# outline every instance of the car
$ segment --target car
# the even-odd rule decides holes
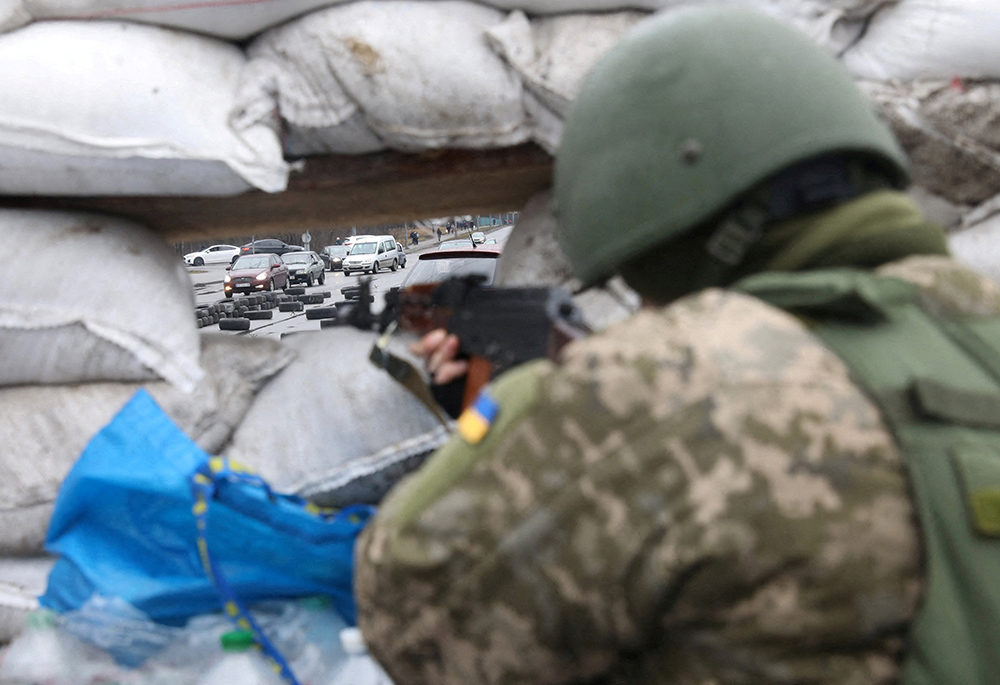
[[[229,263],[240,254],[240,247],[232,245],[213,245],[202,250],[185,254],[183,258],[186,264],[193,266],[201,266],[205,264],[218,263]]]
[[[330,271],[337,271],[342,270],[342,266],[343,260],[349,252],[349,247],[344,245],[331,245],[323,248],[320,252],[320,256],[324,262],[325,268]]]
[[[486,246],[477,248],[437,250],[422,253],[400,285],[401,290],[415,285],[440,282],[455,276],[480,275],[484,277],[484,285],[491,285],[495,277],[496,269],[503,250],[498,246]]]
[[[325,283],[325,268],[322,260],[314,251],[304,251],[288,252],[280,258],[288,268],[291,283],[303,282],[308,286],[312,286],[317,282],[321,285]]]
[[[246,244],[240,247],[240,256],[249,254],[268,253],[282,255],[292,251],[299,251],[304,249],[303,247],[286,243],[280,240],[274,239],[259,239]]]
[[[247,292],[269,291],[289,288],[290,280],[288,268],[279,256],[271,253],[260,253],[239,256],[234,263],[227,268],[228,272],[224,279],[224,293],[227,298],[231,298],[234,293]]]
[[[477,244],[483,244],[485,241],[485,233],[477,231],[472,233],[470,237],[473,242]]]
[[[407,256],[403,248],[397,240],[396,244],[399,257],[399,267],[405,269],[407,260]]]
[[[346,277],[354,272],[377,273],[380,269],[387,268],[394,272],[398,269],[399,261],[399,245],[391,235],[375,236],[370,239],[355,242],[352,246],[349,254],[343,262],[343,272]]]

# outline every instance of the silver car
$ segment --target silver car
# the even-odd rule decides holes
[[[321,285],[325,283],[325,266],[323,261],[314,251],[298,251],[284,254],[281,258],[288,267],[290,280],[294,283],[305,283],[308,287],[317,282]]]

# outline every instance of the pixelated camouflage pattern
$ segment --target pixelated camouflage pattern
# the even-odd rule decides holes
[[[659,310],[645,310],[617,326],[567,348],[560,366],[542,361],[516,369],[492,385],[502,413],[485,440],[475,447],[456,438],[391,494],[357,546],[356,588],[360,624],[373,652],[399,685],[539,684],[576,682],[673,684],[800,683],[889,683],[897,678],[906,626],[914,614],[922,591],[921,545],[900,456],[877,410],[850,380],[846,367],[794,318],[747,295],[710,289]],[[924,305],[955,314],[1000,312],[998,286],[943,257],[913,257],[880,270],[920,285]]]

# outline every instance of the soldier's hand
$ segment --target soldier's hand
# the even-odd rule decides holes
[[[434,384],[443,385],[461,378],[468,372],[468,361],[456,359],[459,348],[459,339],[454,335],[449,333],[444,329],[435,329],[425,335],[410,347],[411,352],[424,358],[425,366]]]

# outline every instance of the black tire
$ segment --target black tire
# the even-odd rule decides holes
[[[322,304],[324,298],[319,295],[308,294],[299,296],[299,301],[304,304]]]
[[[266,290],[269,291],[273,291],[274,289],[274,282],[273,278],[270,278]]]
[[[295,296],[296,295],[304,295],[306,291],[305,292],[305,288],[291,288],[286,291],[286,294]]]
[[[203,266],[204,264],[204,260],[200,257],[198,257],[194,259],[193,264],[195,266]]]
[[[336,318],[337,314],[337,307],[316,307],[305,311],[306,318],[311,320],[318,319],[325,319]]]
[[[248,330],[250,327],[250,319],[246,318],[229,318],[220,320],[219,325],[221,330]]]
[[[372,269],[371,273],[376,275],[379,271],[379,265],[377,259],[373,261]]]
[[[321,273],[318,280],[318,284],[322,286],[323,285],[325,284],[325,272],[321,272]]]
[[[228,300],[228,298],[232,298],[232,293],[228,291],[226,293],[225,291],[225,296]]]
[[[246,313],[245,318],[249,320],[256,320],[271,319],[273,316],[273,310],[268,309],[266,310],[250,311]]]
[[[350,271],[345,269],[343,272],[344,276],[350,276]]]
[[[390,268],[392,272],[396,272],[397,270],[398,265],[397,260],[394,259],[392,264]]]
[[[338,319],[333,318],[329,319],[320,319],[320,328],[335,327],[339,325]]]
[[[306,283],[306,287],[312,287],[314,284],[314,280],[312,275],[311,273],[307,275]]]
[[[279,311],[284,312],[291,312],[302,311],[304,307],[302,302],[296,301],[292,302],[286,302],[280,303],[278,307]]]

